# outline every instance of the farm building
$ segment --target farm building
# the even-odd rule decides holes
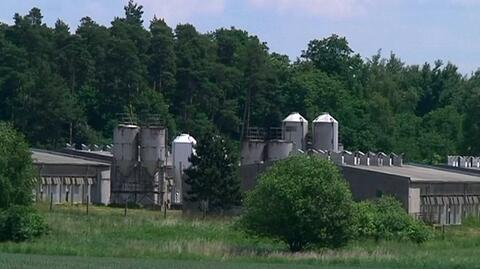
[[[372,199],[384,195],[390,195],[399,199],[410,214],[417,216],[430,223],[445,224],[460,224],[463,218],[468,215],[474,215],[479,216],[480,210],[480,176],[469,174],[459,173],[430,166],[411,165],[395,166],[361,166],[345,165],[340,167],[344,176],[349,183],[353,194],[356,200]]]
[[[110,199],[110,163],[106,161],[99,161],[62,153],[44,150],[32,149],[32,158],[35,166],[38,172],[37,183],[34,193],[37,201],[50,201],[51,198],[54,203],[85,203],[88,201],[95,204],[108,204]]]
[[[480,216],[480,174],[460,172],[431,166],[415,165],[359,165],[359,161],[353,160],[349,165],[344,161],[346,156],[350,156],[349,152],[344,152],[342,156],[330,159],[337,164],[350,186],[354,199],[358,201],[377,198],[383,195],[389,195],[395,197],[401,201],[404,207],[410,214],[429,222],[439,224],[460,224],[464,217],[470,215]],[[242,165],[239,172],[242,179],[242,188],[245,192],[254,188],[258,175],[267,169],[273,162]],[[377,159],[378,154],[374,154],[372,158]],[[394,163],[392,155],[392,160],[387,163]],[[368,163],[374,163],[366,159]]]
[[[478,158],[470,157],[451,157],[448,161],[461,167],[449,167],[451,168],[408,164],[403,164],[403,155],[370,152],[364,153],[359,151],[353,152],[345,150],[340,150],[338,139],[338,123],[329,113],[323,113],[313,123],[312,137],[313,143],[303,143],[311,146],[305,150],[306,153],[316,155],[322,158],[330,160],[338,166],[349,184],[354,197],[357,201],[377,198],[383,195],[392,195],[401,201],[404,207],[410,214],[429,222],[439,224],[460,224],[463,218],[470,215],[480,216],[480,172]],[[258,175],[267,169],[276,161],[263,158],[265,150],[258,146],[262,141],[247,141],[242,142],[242,163],[240,168],[241,186],[244,191],[251,190],[256,184]],[[285,143],[299,141],[307,137],[304,132],[293,133],[285,139]],[[281,156],[285,158],[298,152],[292,151]],[[297,123],[300,127],[308,126],[306,122],[300,121],[301,125]],[[284,128],[283,132],[288,131]]]

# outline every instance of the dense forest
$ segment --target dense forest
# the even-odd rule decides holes
[[[75,31],[59,19],[53,28],[46,25],[38,8],[34,8],[26,15],[15,14],[13,25],[0,24],[0,120],[10,122],[25,135],[34,147],[61,148],[68,142],[91,144],[108,142],[120,113],[138,114],[143,113],[159,114],[165,121],[171,136],[181,132],[189,132],[195,136],[212,128],[238,142],[245,127],[253,126],[266,127],[279,126],[282,119],[292,111],[298,111],[312,121],[321,111],[328,111],[340,121],[341,141],[348,150],[374,150],[403,152],[409,160],[433,163],[442,161],[447,154],[480,154],[480,72],[465,76],[459,73],[455,65],[437,60],[433,64],[407,65],[393,53],[384,58],[381,53],[365,58],[354,52],[345,38],[335,35],[309,42],[299,58],[292,61],[287,56],[270,52],[266,44],[257,37],[236,28],[222,28],[206,34],[199,33],[191,24],[180,24],[173,29],[161,19],[153,18],[147,30],[143,25],[143,7],[131,1],[125,8],[125,17],[115,17],[109,27],[100,25],[88,17],[84,17]]]

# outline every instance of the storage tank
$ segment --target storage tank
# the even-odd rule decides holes
[[[308,122],[303,116],[296,112],[293,112],[282,121],[282,140],[293,142],[293,151],[301,150],[306,151],[306,143],[307,143],[306,139],[308,131]]]
[[[262,140],[248,140],[243,142],[242,141],[241,155],[241,164],[244,165],[248,165],[252,164],[261,163],[264,161],[265,152],[265,147],[266,143]]]
[[[335,152],[339,152],[338,137],[338,121],[333,118],[327,111],[316,118],[313,122],[313,147],[318,150],[326,150]]]
[[[135,125],[129,125],[119,124],[114,130],[113,140],[114,142],[113,152],[113,156],[115,163],[119,170],[122,175],[127,176],[129,175],[138,159],[137,136],[139,132],[139,127]]]
[[[140,144],[141,148],[140,155],[142,166],[147,170],[149,174],[153,176],[158,171],[160,167],[164,165],[166,158],[166,129],[162,127],[145,127],[141,128],[140,135]]]
[[[293,142],[280,140],[269,140],[267,146],[267,161],[275,161],[284,159],[288,157],[292,151],[293,149]]]
[[[194,148],[197,142],[193,137],[188,134],[182,134],[177,136],[172,143],[172,149],[174,172],[174,189],[172,193],[172,197],[171,202],[178,204],[182,202],[182,184],[183,182],[182,178],[184,170],[189,168],[191,164],[189,159],[194,152]]]

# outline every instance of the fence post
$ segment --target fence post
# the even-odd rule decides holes
[[[127,215],[128,199],[127,198],[125,201],[125,202],[124,216],[126,217]]]
[[[88,193],[86,199],[87,197],[86,211],[87,216],[89,213],[89,196]]]
[[[51,192],[50,195],[50,205],[49,210],[52,211],[53,209],[53,192]]]
[[[164,202],[164,217],[166,220],[167,214],[167,202]]]
[[[445,240],[445,224],[443,224],[442,227],[442,240]]]

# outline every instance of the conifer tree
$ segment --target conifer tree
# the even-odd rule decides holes
[[[196,153],[191,156],[190,160],[192,164],[190,168],[185,171],[187,177],[186,182],[190,187],[187,199],[191,201],[200,202],[205,211],[220,211],[228,209],[240,202],[240,188],[237,170],[238,160],[230,143],[223,137],[211,131],[204,134],[196,147]]]

